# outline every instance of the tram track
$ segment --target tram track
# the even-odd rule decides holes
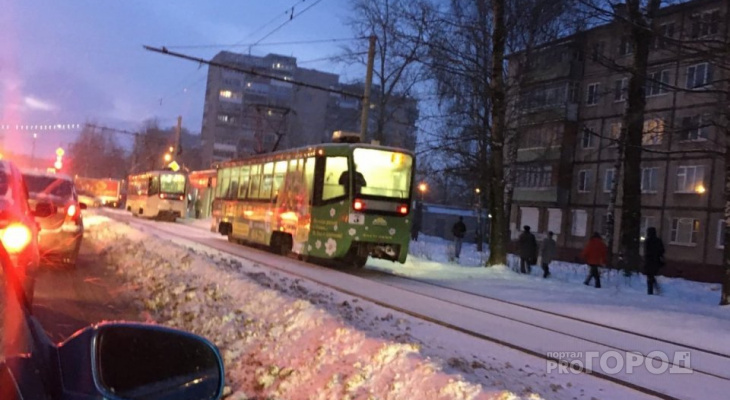
[[[200,244],[229,255],[245,259],[288,275],[314,282],[330,289],[365,300],[386,308],[457,331],[475,338],[498,344],[547,361],[562,362],[566,360],[550,356],[549,353],[499,335],[489,334],[453,321],[445,321],[425,312],[402,306],[372,294],[346,287],[330,280],[315,276],[307,271],[318,271],[319,276],[332,275],[332,272],[345,272],[398,291],[405,295],[414,296],[442,307],[448,307],[458,313],[472,314],[475,318],[495,321],[525,330],[538,330],[541,336],[551,335],[567,343],[579,342],[592,347],[630,353],[631,349],[600,340],[580,336],[554,327],[517,317],[513,314],[497,312],[462,301],[447,299],[393,283],[361,276],[375,273],[373,270],[361,271],[340,271],[287,258],[280,258],[282,262],[271,262],[271,254],[212,238],[201,243],[194,240],[175,225],[142,220],[113,213],[113,218],[148,231],[158,231],[166,236],[173,235],[180,240]],[[730,360],[729,355],[672,341],[660,339],[622,329],[489,296],[479,295],[465,291],[377,270],[375,274],[412,282],[463,296],[469,296],[483,302],[487,301],[532,313],[538,313],[548,318],[559,319],[559,325],[568,321],[572,324],[580,324],[624,335],[629,335],[647,341],[694,351],[693,358]],[[615,375],[598,370],[574,365],[574,369],[655,397],[665,399],[675,399],[696,398],[672,394],[654,387],[635,382],[631,377]],[[717,372],[700,368],[692,368],[693,375],[700,385],[721,384],[726,388],[730,388],[730,377]],[[659,358],[652,361],[665,362]],[[672,361],[669,366],[677,366]]]

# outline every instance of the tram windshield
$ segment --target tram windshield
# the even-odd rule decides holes
[[[410,190],[413,161],[411,156],[404,153],[378,149],[358,148],[353,151],[353,159],[356,172],[360,173],[366,184],[359,188],[361,194],[375,196],[402,199],[408,199]]]

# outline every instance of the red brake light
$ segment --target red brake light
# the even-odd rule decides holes
[[[76,214],[77,208],[76,206],[72,204],[73,205],[68,206],[67,211],[67,216],[70,217],[74,217]]]
[[[353,202],[353,209],[357,211],[360,211],[364,209],[365,205],[363,201],[359,199],[355,199]]]
[[[2,234],[2,242],[8,253],[20,253],[31,241],[32,235],[30,229],[24,225],[17,223],[8,226]]]
[[[405,215],[408,214],[408,206],[406,205],[400,205],[398,208],[398,212],[401,214]]]

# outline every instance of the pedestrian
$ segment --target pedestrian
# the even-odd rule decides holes
[[[454,237],[455,252],[454,253],[455,258],[458,262],[459,258],[463,239],[465,235],[466,231],[466,227],[463,221],[463,217],[461,215],[458,221],[453,225],[452,229],[452,233]]]
[[[654,288],[659,294],[659,287],[656,281],[656,276],[664,264],[664,246],[662,240],[657,235],[656,228],[649,226],[644,244],[645,248],[644,256],[645,260],[645,273],[647,277],[647,289],[648,295],[654,295]]]
[[[541,262],[543,271],[543,278],[547,278],[550,274],[549,265],[556,255],[556,243],[553,237],[553,232],[549,231],[546,238],[543,240],[542,245],[540,251]]]
[[[422,221],[422,205],[420,201],[417,201],[416,204],[415,211],[412,223],[411,230],[411,241],[417,241],[418,239],[419,233],[421,229]]]
[[[520,258],[520,272],[530,274],[531,272],[531,265],[535,264],[537,260],[538,246],[536,238],[530,231],[531,230],[530,226],[525,225],[518,239],[518,250]]]
[[[581,256],[584,262],[589,265],[590,270],[589,274],[584,282],[585,285],[589,285],[592,278],[595,279],[595,287],[600,288],[601,286],[600,281],[599,266],[605,266],[607,258],[607,247],[603,241],[599,233],[595,232],[592,236],[583,250]]]

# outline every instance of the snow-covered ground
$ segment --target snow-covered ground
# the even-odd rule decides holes
[[[730,307],[719,307],[719,284],[698,283],[677,278],[657,277],[662,294],[653,296],[646,295],[646,278],[639,274],[627,279],[617,270],[602,270],[602,289],[582,285],[588,271],[585,265],[554,261],[550,266],[551,277],[542,279],[542,268],[533,265],[531,276],[518,274],[509,267],[483,268],[488,252],[478,253],[475,244],[464,244],[459,264],[447,261],[451,243],[440,238],[420,235],[418,242],[412,242],[409,257],[405,265],[381,260],[369,260],[368,268],[388,271],[394,274],[530,306],[677,342],[730,354]]]
[[[210,338],[222,349],[227,369],[227,385],[236,399],[254,395],[263,398],[306,399],[362,398],[401,399],[614,399],[649,398],[638,393],[587,375],[547,375],[543,360],[398,313],[233,256],[214,251],[195,251],[99,216],[90,216],[89,236],[119,273],[129,281],[127,294],[146,314],[149,320],[186,329]]]

